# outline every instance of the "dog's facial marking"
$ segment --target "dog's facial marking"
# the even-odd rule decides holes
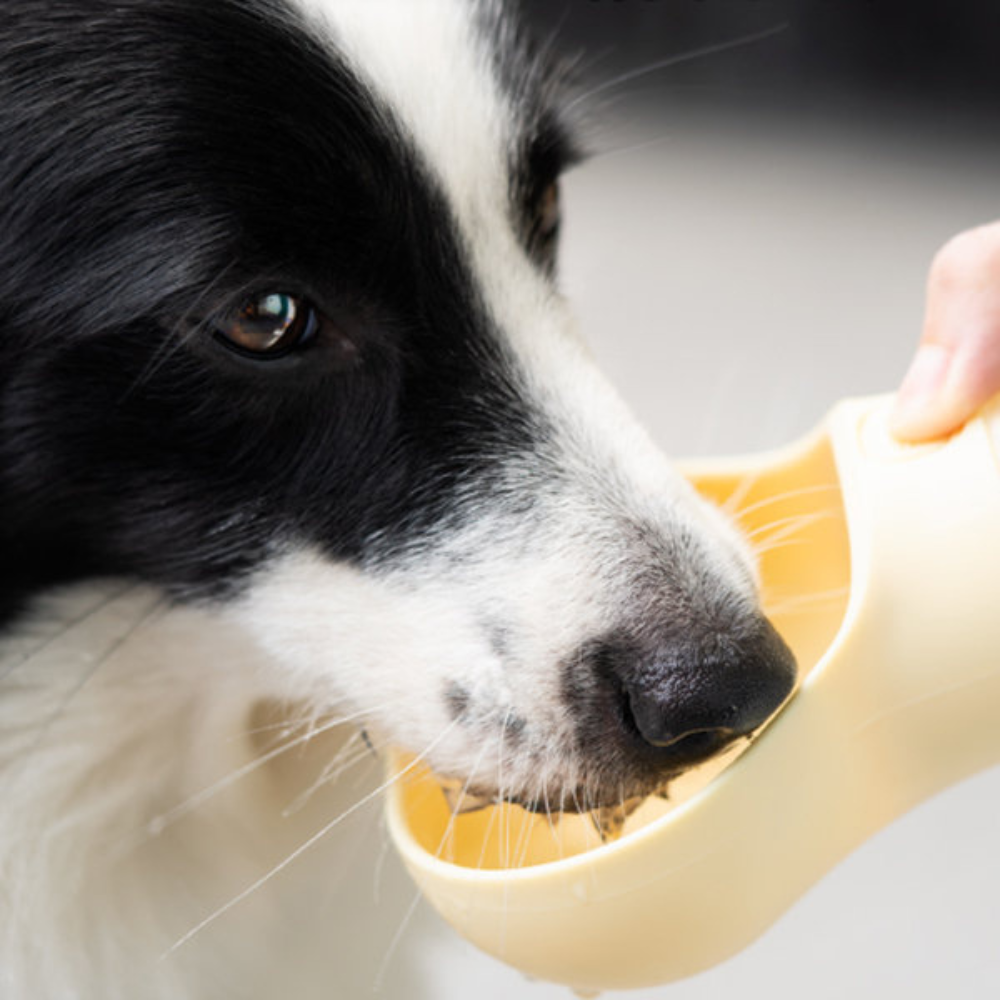
[[[517,745],[523,741],[527,727],[527,722],[525,718],[515,715],[505,716],[502,728],[502,734],[504,741],[510,744]]]
[[[455,214],[485,196],[490,224],[511,231],[494,131],[465,131],[482,108],[450,126],[454,161],[445,177],[436,176],[406,122],[408,110],[445,102],[435,120],[447,122],[455,91],[426,59],[403,58],[428,77],[382,93],[352,60],[349,47],[291,6],[266,2],[148,4],[95,2],[55,14],[34,3],[13,12],[5,28],[44,41],[18,48],[4,75],[3,126],[12,161],[0,182],[8,212],[0,249],[4,334],[14,361],[3,374],[4,397],[20,404],[4,415],[4,482],[0,489],[10,554],[54,549],[60,564],[39,568],[39,583],[86,572],[136,573],[181,593],[231,593],[281,540],[307,535],[334,558],[358,559],[411,544],[453,516],[458,489],[482,482],[502,454],[533,449],[540,427],[478,286]],[[221,346],[214,335],[227,318],[274,294],[302,296],[323,319],[315,336],[263,364]],[[447,3],[434,15],[400,4],[399,14],[440,46],[457,45],[448,62],[469,58],[467,98],[486,90],[461,8]],[[105,82],[88,77],[103,48],[117,42],[142,54],[116,63]],[[98,125],[77,144],[71,142],[88,110]],[[395,19],[378,12],[389,53]],[[350,22],[351,5],[335,7],[341,21]],[[359,20],[380,4],[358,4]],[[58,233],[38,219],[60,218]],[[172,58],[185,72],[166,76]]]
[[[456,720],[466,720],[469,714],[471,699],[469,692],[460,684],[455,681],[449,681],[446,686],[445,697],[450,714]]]
[[[494,623],[487,621],[484,625],[488,635],[491,650],[500,661],[507,661],[512,656],[512,633],[508,626]]]
[[[589,360],[553,279],[559,219],[558,174],[574,155],[550,77],[516,43],[498,5],[447,0],[169,0],[83,0],[66,5],[20,4],[5,12],[0,134],[9,137],[0,174],[0,322],[9,361],[0,372],[0,568],[27,589],[99,573],[142,578],[181,598],[216,602],[273,656],[275,697],[347,704],[391,738],[430,755],[435,767],[526,802],[584,796],[595,803],[646,785],[681,758],[659,746],[718,742],[740,726],[700,715],[678,736],[668,705],[681,686],[736,701],[779,701],[789,671],[785,653],[759,635],[751,557],[731,527],[678,477]],[[699,666],[665,648],[694,623],[779,679],[763,685],[713,650]],[[580,737],[605,725],[605,746]],[[15,581],[0,579],[0,603]],[[609,645],[635,655],[608,657]]]

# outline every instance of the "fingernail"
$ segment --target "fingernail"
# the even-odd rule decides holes
[[[928,343],[921,346],[904,378],[895,400],[891,420],[893,431],[899,436],[907,438],[928,436],[939,432],[937,426],[944,415],[942,393],[952,362],[952,352],[940,345]]]

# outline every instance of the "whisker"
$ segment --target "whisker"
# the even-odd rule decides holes
[[[628,156],[655,149],[661,146],[665,146],[675,141],[676,137],[673,133],[663,133],[650,138],[637,140],[608,147],[597,152],[592,152],[587,155],[587,164],[601,161],[605,161],[618,157]]]
[[[515,846],[512,861],[509,867],[519,868],[523,867],[531,842],[531,828],[534,824],[535,814],[525,809],[521,818],[521,824],[517,842]]]
[[[226,738],[226,742],[230,743],[244,740],[248,737],[257,736],[273,732],[278,732],[278,738],[288,738],[298,729],[306,725],[308,720],[314,713],[310,713],[299,717],[252,727],[243,730]]]
[[[754,554],[758,559],[767,553],[777,550],[809,544],[809,539],[803,538],[788,538],[772,543],[762,543],[753,547]]]
[[[372,871],[372,901],[376,908],[380,906],[382,898],[382,889],[385,867],[392,845],[387,825],[384,820],[379,823],[380,839],[379,850]]]
[[[381,994],[390,963],[415,913],[422,898],[422,891],[418,888],[414,893],[412,899],[384,953],[372,985],[373,996]]]
[[[850,593],[849,585],[822,591],[798,595],[794,595],[774,601],[766,599],[763,603],[768,614],[787,614],[811,609],[815,605],[840,601]]]
[[[234,265],[229,263],[219,271],[192,302],[190,306],[166,333],[161,344],[121,397],[120,402],[124,402],[145,385],[174,354],[181,350],[186,342],[193,339],[201,333],[206,325],[205,321],[196,319],[199,313],[203,312],[210,298],[233,271]],[[250,294],[257,285],[256,280],[247,280],[235,294],[234,298]]]
[[[457,795],[457,801],[461,802],[468,793],[473,776],[476,772],[489,745],[488,741],[483,741],[479,751],[472,765],[469,769],[468,774]],[[453,835],[458,816],[461,814],[461,810],[453,810],[449,818],[435,854],[436,857],[441,858],[445,847]]]
[[[169,603],[163,595],[157,594],[148,608],[122,632],[114,637],[111,641],[83,672],[59,701],[55,708],[40,725],[35,734],[34,738],[24,750],[20,759],[23,765],[35,750],[42,744],[54,725],[65,712],[71,703],[118,650],[143,627],[151,622]]]
[[[564,848],[563,839],[559,836],[558,825],[558,816],[554,817],[549,797],[548,778],[542,778],[541,793],[545,808],[545,814],[551,836],[554,843],[560,860],[564,859]]]
[[[355,722],[370,713],[359,710],[340,716],[324,718],[325,710],[314,706],[308,711],[294,717],[288,717],[276,722],[247,728],[227,738],[227,743],[272,732],[278,732],[278,739],[291,737],[297,730],[312,727],[314,735],[320,734],[314,727],[321,721],[324,728],[330,725],[344,725]]]
[[[735,518],[740,505],[759,480],[759,474],[751,472],[741,477],[733,491],[720,505],[721,510],[731,516]]]
[[[129,583],[105,596],[79,614],[63,622],[61,627],[53,634],[48,636],[41,642],[14,659],[0,670],[0,682],[6,680],[12,673],[42,654],[74,628],[82,624],[130,592],[138,588],[139,584]]]
[[[203,804],[214,796],[288,751],[305,745],[322,734],[361,717],[363,713],[358,712],[334,718],[318,726],[310,724],[306,732],[287,741],[280,743],[194,794],[179,804],[151,819],[147,825],[148,832],[152,835],[158,835],[171,825]],[[306,724],[305,720],[298,725]]]
[[[613,78],[604,81],[576,96],[565,105],[564,112],[569,115],[579,104],[592,101],[594,97],[646,76],[689,62],[762,41],[789,28],[789,22],[782,22],[768,28],[732,39],[699,47],[685,52],[674,54],[637,68],[626,71]]]
[[[460,720],[456,718],[420,753],[402,768],[322,827],[263,875],[204,918],[172,944],[160,957],[163,961],[183,946],[200,932],[264,885],[282,871],[344,821],[375,799],[417,767],[436,746],[450,734]]]
[[[746,537],[752,542],[760,536],[770,532],[765,543],[781,540],[790,535],[825,519],[843,517],[843,511],[833,508],[776,519],[746,533]]]
[[[309,786],[292,800],[282,811],[282,817],[287,819],[301,811],[310,800],[320,789],[341,777],[362,761],[369,760],[371,755],[364,744],[360,748],[356,745],[361,742],[360,731],[351,736],[327,764],[323,768],[320,773]]]
[[[780,492],[763,498],[753,503],[734,511],[733,516],[738,519],[742,518],[746,515],[763,508],[786,500],[821,492],[840,491],[839,485],[831,483],[805,486]]]
[[[507,728],[513,711],[512,707],[508,707],[501,723],[498,738],[497,767],[497,781],[498,793],[502,802],[507,796],[504,779],[504,745]],[[500,848],[502,855],[500,860],[501,866],[505,865],[507,860],[510,856],[510,817],[509,808],[502,810],[502,820],[503,824],[500,840]]]

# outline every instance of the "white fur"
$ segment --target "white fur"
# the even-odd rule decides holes
[[[549,771],[525,755],[502,761],[510,783],[572,781],[573,763],[565,754],[570,724],[560,706],[556,666],[585,640],[613,628],[633,597],[617,579],[622,541],[608,526],[616,514],[658,526],[668,536],[686,523],[710,543],[716,573],[754,600],[750,553],[727,522],[699,499],[668,462],[596,367],[575,331],[567,303],[529,257],[510,221],[505,152],[513,146],[517,114],[489,71],[489,58],[470,22],[471,5],[460,0],[296,0],[351,56],[356,70],[391,108],[450,198],[482,296],[518,363],[527,393],[557,431],[548,454],[508,470],[510,493],[537,489],[537,479],[558,470],[565,483],[548,491],[542,511],[529,520],[511,519],[501,505],[483,512],[469,529],[443,536],[438,548],[378,577],[331,564],[316,552],[293,552],[262,573],[238,614],[274,657],[298,673],[306,671],[310,688],[358,707],[369,707],[388,736],[418,750],[434,744],[429,758],[440,768],[458,774],[497,775],[496,753],[511,753],[498,738],[491,753],[463,729],[437,740],[446,720],[441,693],[454,681],[490,710],[485,732],[508,717],[528,720],[534,733],[546,734],[541,749]],[[515,642],[507,663],[491,650],[482,623],[490,618],[513,623]],[[399,649],[405,649],[406,670],[399,669]],[[411,706],[401,719],[396,705]]]
[[[282,808],[313,781],[332,751],[328,746],[289,769],[286,757],[238,777],[269,743],[253,731],[262,706],[283,706],[288,718],[323,719],[327,713],[363,713],[384,737],[423,751],[443,770],[485,781],[503,769],[509,787],[575,782],[568,721],[558,695],[558,664],[583,642],[614,627],[632,599],[616,518],[634,519],[669,534],[686,525],[708,545],[713,571],[752,602],[754,594],[747,553],[735,533],[682,483],[592,364],[558,293],[529,259],[508,218],[506,163],[516,113],[497,86],[464,2],[456,0],[297,0],[315,26],[345,48],[358,71],[398,116],[448,196],[491,317],[510,344],[524,388],[556,431],[542,454],[506,466],[508,496],[534,490],[540,497],[530,519],[502,501],[387,568],[365,569],[338,564],[312,550],[290,549],[266,564],[241,600],[223,610],[167,608],[156,593],[111,583],[55,595],[1,650],[0,789],[6,821],[0,825],[0,995],[4,1000],[311,996],[335,975],[335,959],[319,934],[311,963],[299,952],[276,986],[270,942],[281,936],[273,893],[291,892],[289,878],[277,877],[230,909],[224,907],[334,815],[339,806],[323,792],[298,818],[282,819]],[[451,683],[468,692],[478,725],[455,726],[443,697]],[[503,741],[504,723],[525,720],[528,746],[517,752]],[[164,959],[162,953],[221,907],[225,913]],[[505,648],[490,639],[489,623],[506,626]],[[213,795],[201,794],[228,776],[238,776]]]
[[[353,806],[360,794],[357,780],[310,789],[349,736],[345,726],[305,739],[319,725],[311,713],[274,699],[276,673],[254,644],[213,613],[167,606],[157,592],[109,581],[54,594],[0,651],[5,676],[0,707],[0,776],[5,820],[0,826],[0,996],[7,1000],[154,1000],[294,997],[298,1000],[335,996],[342,955],[330,947],[335,925],[313,918],[329,911],[353,844],[368,828],[334,830],[294,867],[284,870],[174,951],[171,946],[292,854],[308,837]],[[361,745],[359,764],[348,774],[378,776],[378,764]],[[261,767],[247,767],[284,743],[293,747]]]

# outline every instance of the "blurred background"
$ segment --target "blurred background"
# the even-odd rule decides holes
[[[920,331],[925,271],[936,248],[952,234],[1000,215],[1000,6],[984,2],[923,4],[854,0],[525,0],[524,10],[542,38],[575,59],[591,116],[592,158],[566,178],[562,282],[600,363],[665,448],[678,455],[736,452],[781,445],[813,426],[839,397],[891,390],[902,376]],[[721,966],[685,982],[633,993],[605,994],[608,1000],[697,1000],[735,995],[745,998],[940,997],[958,989],[971,997],[1000,996],[1000,772],[989,772],[944,793],[870,841],[811,891],[753,947]],[[330,939],[345,957],[344,977],[330,995],[401,1000],[565,1000],[568,990],[528,980],[466,946],[420,902],[386,842],[377,806],[352,818],[330,846],[331,868],[341,871],[329,922],[343,921]]]
[[[920,328],[924,275],[935,249],[954,232],[996,217],[1000,158],[1000,5],[977,3],[904,4],[881,0],[574,0],[522,4],[540,39],[548,39],[577,64],[593,157],[567,179],[563,279],[602,361],[672,452],[732,451],[778,443],[814,423],[837,396],[891,389],[901,376]]]
[[[854,111],[876,115],[890,106],[955,114],[992,114],[1000,84],[1000,62],[996,57],[996,41],[1000,33],[1000,7],[980,0],[953,0],[946,4],[918,4],[901,0],[582,0],[521,0],[521,15],[541,41],[553,39],[558,50],[578,62],[592,83],[605,83],[617,73],[639,74],[627,97],[650,96],[658,100],[680,89],[697,92],[701,104],[740,105],[755,112],[803,106],[818,101],[855,102]],[[726,58],[701,58],[699,52],[771,31],[775,35],[765,44],[739,46]],[[662,73],[646,72],[649,67],[675,56],[694,56]]]

